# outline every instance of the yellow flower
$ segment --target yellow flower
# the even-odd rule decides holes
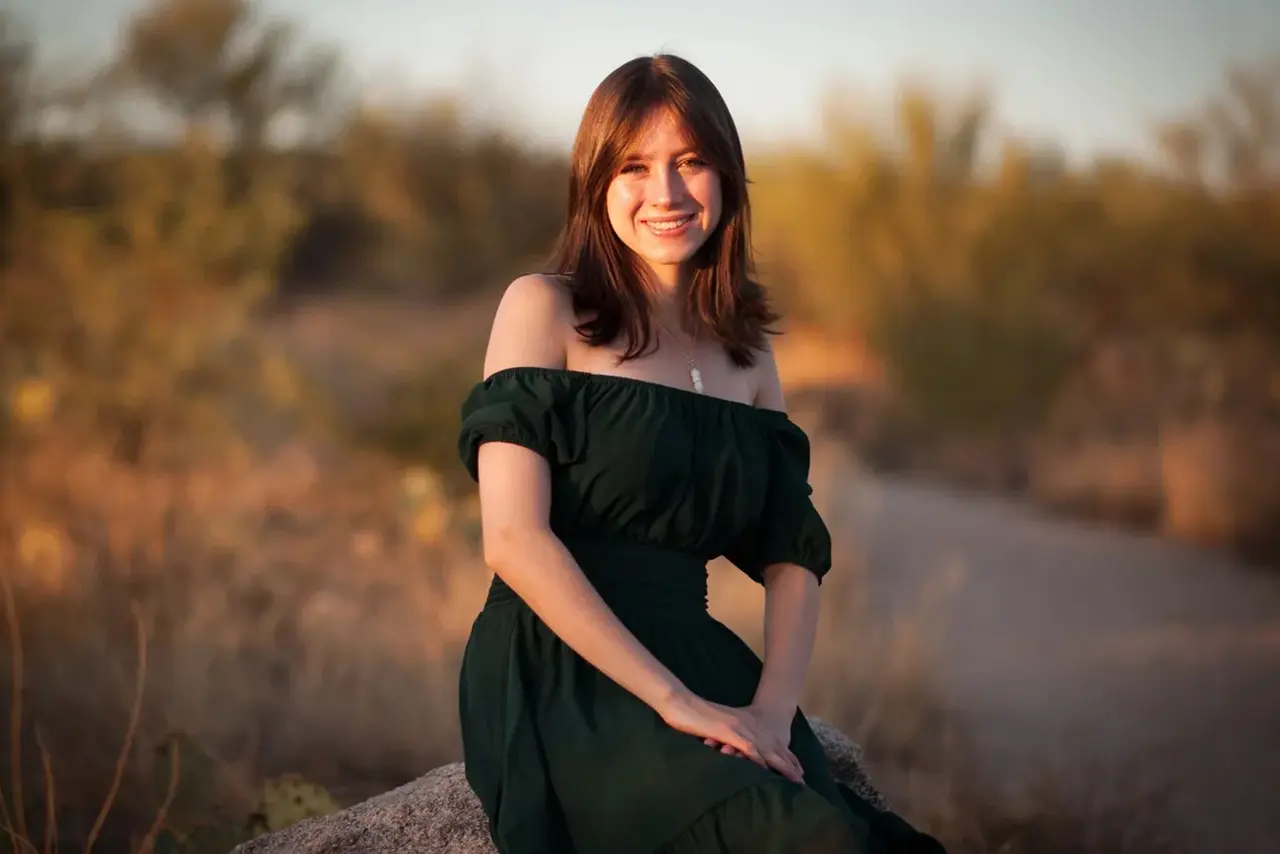
[[[415,515],[412,526],[415,536],[423,543],[429,545],[438,544],[444,536],[448,528],[450,520],[450,514],[448,506],[444,501],[426,501]]]
[[[302,397],[295,373],[289,363],[282,357],[274,355],[265,359],[261,366],[264,385],[271,402],[281,406],[295,405]]]
[[[41,379],[29,379],[21,382],[14,388],[11,397],[11,407],[16,419],[20,422],[29,424],[42,423],[50,417],[54,404],[54,391],[51,384]]]
[[[38,577],[43,587],[52,590],[60,589],[64,582],[64,546],[60,531],[50,526],[38,524],[25,526],[19,537],[18,552],[20,561],[29,570],[32,577]]]
[[[411,501],[417,502],[439,497],[442,492],[442,488],[439,477],[436,473],[427,467],[416,466],[408,469],[404,472],[402,479],[402,488],[405,494]]]

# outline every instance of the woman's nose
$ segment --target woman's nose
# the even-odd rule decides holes
[[[682,178],[677,170],[670,167],[665,166],[650,170],[650,182],[649,195],[653,203],[664,206],[670,206],[680,201],[684,190]]]

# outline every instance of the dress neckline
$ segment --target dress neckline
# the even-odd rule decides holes
[[[513,366],[497,370],[482,381],[485,386],[505,376],[517,376],[523,374],[541,375],[574,379],[587,383],[593,382],[605,386],[613,385],[646,389],[659,394],[668,394],[682,399],[705,401],[707,405],[719,405],[732,410],[756,413],[763,417],[790,420],[789,415],[783,411],[759,407],[753,404],[686,389],[660,382],[634,377],[564,368],[540,366]]]

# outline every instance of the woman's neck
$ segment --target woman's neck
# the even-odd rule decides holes
[[[689,279],[688,275],[682,270],[649,270],[646,281],[651,309],[656,317],[674,328],[678,325],[683,325],[685,300]]]

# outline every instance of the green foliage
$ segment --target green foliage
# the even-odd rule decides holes
[[[567,164],[563,155],[539,152],[516,144],[497,129],[469,128],[466,115],[455,101],[440,100],[389,117],[366,111],[354,116],[336,142],[343,185],[334,190],[332,203],[369,227],[377,249],[364,272],[373,278],[365,284],[400,291],[409,290],[447,296],[473,291],[478,283],[507,281],[545,255],[557,231],[565,195]]]
[[[215,760],[188,733],[174,732],[167,737],[155,752],[153,759],[153,782],[158,799],[168,799],[164,823],[168,829],[190,833],[216,813],[219,799],[219,769]]]
[[[342,808],[325,789],[296,775],[284,775],[263,781],[257,800],[247,814],[234,814],[222,802],[223,770],[195,739],[184,733],[171,733],[155,754],[154,784],[157,795],[157,810],[162,819],[155,838],[155,854],[225,854],[237,845],[256,836],[284,829],[303,819],[331,814]]]
[[[226,44],[247,28],[248,7],[241,3],[171,1],[145,12],[134,23],[123,54],[112,62],[99,93],[105,101],[131,90],[167,94],[184,108],[176,146],[156,148],[125,137],[33,147],[10,142],[0,159],[9,164],[33,157],[38,169],[24,171],[12,194],[29,203],[29,215],[11,222],[8,262],[0,272],[0,353],[5,389],[32,376],[54,387],[60,425],[114,444],[126,459],[213,451],[232,444],[246,427],[260,432],[274,412],[296,407],[297,380],[252,324],[274,293],[281,263],[307,216],[297,194],[305,173],[294,163],[253,160],[259,140],[236,137],[228,149],[205,116],[212,105],[226,108],[239,128],[303,106],[302,71],[285,80],[280,57],[287,43],[264,33],[247,59],[235,60]],[[314,68],[303,77],[322,88],[324,76]]]
[[[903,91],[887,124],[877,125],[874,114],[833,107],[823,150],[765,156],[756,170],[757,239],[765,272],[787,292],[789,307],[818,326],[869,339],[900,393],[935,432],[1036,429],[1079,356],[1118,337],[1158,342],[1194,333],[1225,341],[1262,337],[1280,341],[1280,174],[1276,170],[1280,133],[1272,118],[1280,108],[1280,66],[1232,70],[1224,95],[1207,106],[1202,115],[1172,124],[1162,134],[1174,172],[1103,160],[1086,169],[1070,169],[1052,147],[994,137],[984,97],[960,98],[950,110],[945,99],[911,87]]]
[[[462,399],[476,380],[475,359],[456,357],[432,366],[396,384],[389,394],[389,404],[370,422],[351,424],[351,436],[357,443],[375,448],[408,464],[420,464],[436,472],[447,473],[446,483],[455,490],[462,488],[466,477],[459,464],[456,439],[460,425],[460,406]]]
[[[166,737],[154,754],[153,785],[157,812],[161,819],[154,838],[155,854],[224,854],[251,836],[249,819],[231,816],[222,804],[221,795],[223,784],[221,770],[214,759],[187,733],[175,732]]]
[[[0,317],[5,363],[23,374],[39,375],[57,388],[61,417],[88,432],[116,437],[130,457],[140,456],[149,442],[175,435],[213,437],[228,426],[223,417],[229,398],[268,399],[270,389],[259,380],[270,354],[252,334],[250,319],[271,291],[277,259],[297,221],[297,211],[276,181],[266,177],[235,202],[227,197],[224,165],[209,144],[193,134],[182,148],[170,154],[123,154],[107,157],[98,165],[113,202],[97,209],[49,208],[39,220],[23,225],[15,263],[3,272],[5,298]]]
[[[262,21],[252,0],[158,0],[129,21],[121,54],[110,67],[112,83],[141,90],[188,122],[218,118],[230,125],[235,144],[254,151],[267,141],[273,122],[285,118],[317,120],[322,106],[333,96],[337,62],[332,51],[311,47],[301,59],[294,58],[298,40],[296,30],[284,21]]]
[[[256,323],[286,296],[303,298],[319,290],[395,290],[457,295],[500,284],[533,265],[550,245],[563,209],[565,157],[536,151],[469,119],[461,100],[441,99],[383,114],[343,98],[335,55],[246,0],[158,0],[129,21],[120,52],[77,100],[61,99],[63,113],[115,117],[114,133],[61,140],[19,137],[49,101],[33,98],[25,45],[6,22],[0,60],[5,195],[25,213],[5,220],[0,331],[4,389],[35,381],[52,389],[59,421],[116,445],[126,458],[235,445],[247,435],[271,435],[308,394]],[[885,121],[847,100],[832,100],[823,147],[752,156],[757,244],[765,277],[790,312],[835,333],[869,340],[903,398],[937,430],[1035,430],[1078,357],[1118,336],[1154,341],[1180,336],[1280,338],[1280,199],[1275,171],[1280,67],[1231,69],[1221,95],[1158,132],[1168,170],[1109,160],[1073,169],[1052,145],[996,136],[986,93],[950,98],[915,85],[902,87]],[[358,439],[449,472],[459,373],[441,363],[404,383],[387,412],[361,422]],[[116,107],[138,96],[166,107],[175,124],[174,144],[145,144]]]
[[[927,433],[959,431],[966,433],[1007,432],[1034,427],[1047,410],[1069,368],[1072,351],[1060,328],[1045,319],[1003,310],[1001,304],[966,302],[951,297],[915,302],[899,311],[885,312],[875,329],[874,345],[892,367],[894,383],[904,389],[913,417]]]
[[[255,835],[281,830],[305,819],[332,814],[341,808],[324,788],[309,782],[296,775],[285,775],[265,781],[260,801],[252,816],[251,827]]]

